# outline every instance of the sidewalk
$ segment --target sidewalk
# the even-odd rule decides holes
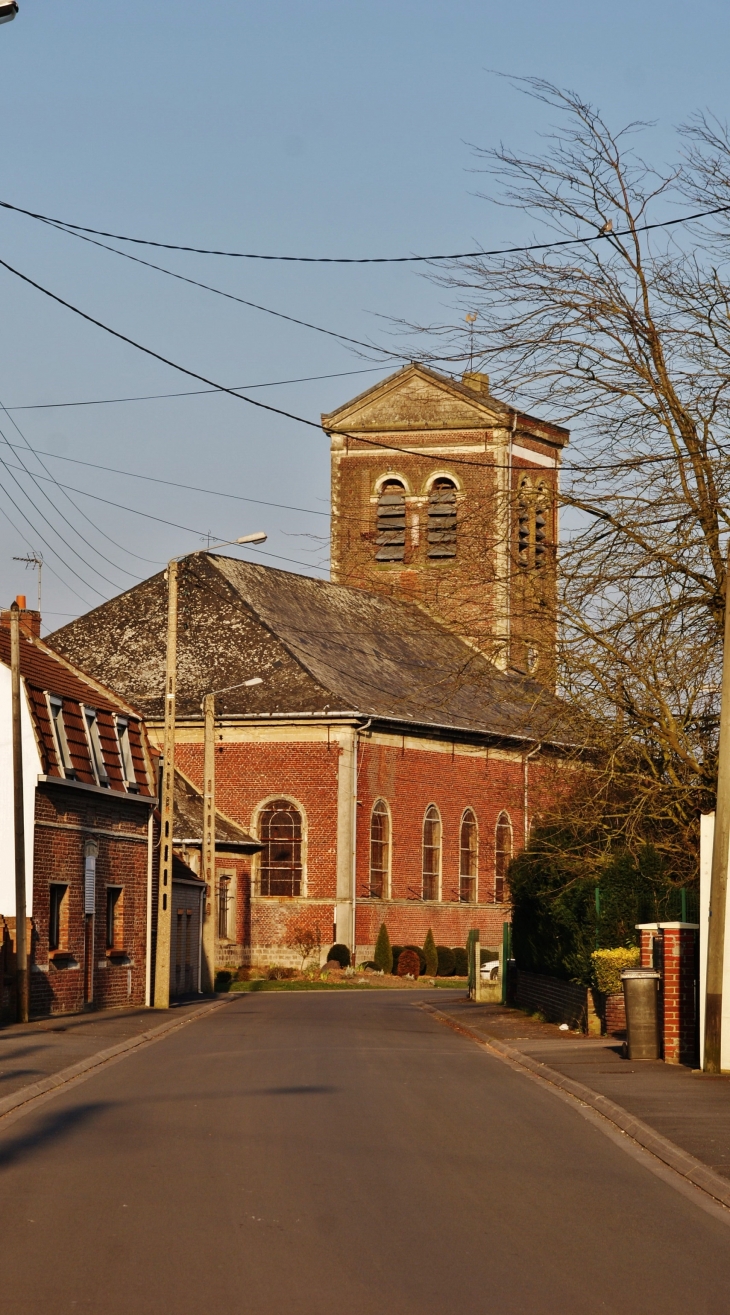
[[[0,1029],[0,1116],[78,1076],[117,1054],[121,1054],[192,1019],[197,1014],[216,1006],[216,1001],[205,998],[174,1005],[168,1010],[136,1009],[110,1010],[46,1018],[26,1024],[11,1025]]]
[[[511,1059],[591,1105],[645,1147],[730,1207],[730,1078],[712,1077],[660,1061],[633,1063],[622,1057],[622,1043],[610,1037],[596,1038],[560,1031],[556,1025],[537,1022],[518,1010],[490,1004],[479,1005],[462,998],[439,1000],[436,1013],[488,1042]],[[720,1178],[713,1185],[700,1170],[701,1165]]]

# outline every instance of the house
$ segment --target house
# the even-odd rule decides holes
[[[198,794],[203,787],[203,696],[217,689],[216,801],[230,823],[261,848],[241,847],[234,867],[236,911],[218,940],[217,963],[296,963],[302,931],[312,931],[323,947],[343,941],[363,960],[371,957],[380,922],[386,921],[393,943],[421,943],[430,926],[439,944],[463,944],[469,928],[479,927],[483,944],[498,945],[509,910],[506,865],[528,836],[530,821],[557,784],[562,751],[573,735],[569,711],[554,695],[556,480],[567,432],[514,411],[491,399],[483,375],[456,381],[412,365],[322,420],[331,438],[333,466],[333,584],[201,551],[179,565],[179,597],[176,765]],[[143,715],[153,746],[162,744],[167,588],[161,573],[56,631],[47,641],[68,659],[107,683]],[[213,898],[221,910],[229,897],[219,860]]]
[[[54,652],[39,639],[40,616],[25,609],[20,614],[21,713],[28,915],[30,923],[30,1014],[74,1012],[84,1008],[144,1004],[149,996],[148,964],[153,850],[152,813],[155,802],[150,760],[139,715],[125,700]],[[0,910],[4,924],[5,953],[15,927],[15,893],[9,612],[0,613]],[[4,1014],[12,1011],[12,980],[3,982]]]

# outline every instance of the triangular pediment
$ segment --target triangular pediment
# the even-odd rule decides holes
[[[486,393],[482,394],[419,365],[409,365],[331,413],[322,416],[323,427],[329,432],[386,432],[415,430],[482,429],[505,424],[507,409]]]

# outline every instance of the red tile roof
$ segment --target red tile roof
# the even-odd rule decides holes
[[[46,694],[61,697],[65,730],[76,780],[93,786],[96,782],[90,757],[82,707],[96,710],[99,735],[111,792],[126,793],[115,720],[115,716],[123,717],[128,723],[130,748],[139,795],[153,796],[152,781],[144,746],[142,722],[139,715],[119,697],[79,670],[40,641],[20,631],[20,666],[33,718],[44,775],[63,779],[64,773],[58,759]],[[10,666],[10,630],[3,626],[0,630],[0,663]]]

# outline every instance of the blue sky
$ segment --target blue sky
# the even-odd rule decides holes
[[[526,238],[533,230],[527,219],[481,201],[470,143],[534,147],[545,123],[541,109],[488,70],[544,77],[594,100],[615,127],[635,118],[657,121],[643,147],[660,163],[674,155],[673,126],[698,106],[725,116],[730,13],[718,3],[512,3],[315,3],[143,0],[128,6],[85,0],[22,0],[19,17],[0,29],[1,199],[90,226],[187,244],[306,255],[391,255],[496,245]],[[51,453],[42,460],[57,480],[107,500],[98,502],[38,480],[55,505],[23,475],[0,469],[0,598],[34,594],[33,576],[12,558],[34,549],[46,558],[43,607],[47,630],[150,573],[170,555],[199,548],[206,531],[225,539],[262,527],[270,533],[268,564],[306,570],[326,561],[326,516],[183,492],[56,459],[63,456],[321,513],[328,509],[328,442],[316,432],[218,395],[88,407],[12,410],[23,439],[2,414],[0,428],[10,442]],[[316,375],[344,376],[258,389],[255,396],[315,420],[378,379],[363,360],[344,344],[166,278],[26,219],[0,211],[1,258],[85,311],[179,363],[227,385],[258,385]],[[99,332],[0,269],[0,402],[9,407],[179,391],[196,384]],[[426,323],[449,316],[448,295],[408,266],[315,266],[245,262],[141,250],[173,270],[341,333],[393,345],[388,316]],[[37,505],[35,510],[13,479],[14,473]]]

